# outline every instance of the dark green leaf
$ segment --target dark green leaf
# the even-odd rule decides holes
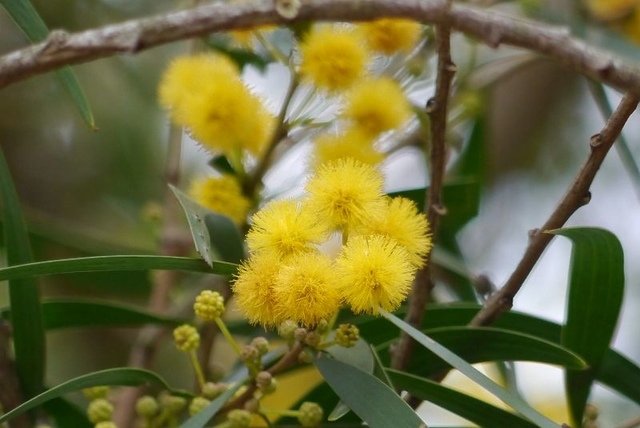
[[[219,155],[214,157],[209,161],[209,165],[217,171],[223,174],[228,174],[235,175],[236,173],[229,161],[227,157],[223,155]]]
[[[624,286],[624,266],[622,246],[616,236],[607,230],[596,228],[566,228],[550,232],[567,237],[573,242],[569,279],[568,304],[565,325],[562,330],[562,344],[582,356],[591,367],[589,371],[577,372],[568,370],[565,376],[569,405],[574,424],[579,425],[594,380],[613,337],[618,320],[623,298]]]
[[[326,381],[348,407],[372,428],[407,427],[418,427],[423,423],[412,409],[392,390],[377,378],[350,365],[330,358],[321,356],[314,362]]]
[[[229,42],[220,38],[214,38],[207,41],[207,44],[213,49],[224,54],[237,64],[241,70],[248,65],[252,65],[261,71],[265,71],[266,68],[271,61],[270,59],[259,55],[252,50],[239,48],[230,46]]]
[[[30,279],[13,279],[9,284],[9,298],[12,311],[11,319],[16,367],[26,396],[31,397],[41,392],[44,388],[45,348],[45,339],[38,284]],[[2,203],[2,208],[6,256],[8,266],[18,265],[22,263],[30,263],[33,259],[28,233],[25,225],[19,199],[7,164],[3,154],[0,149],[0,196]]]
[[[587,369],[587,363],[576,354],[552,342],[529,335],[508,330],[489,327],[472,328],[468,327],[442,327],[442,328],[426,330],[428,336],[464,359],[470,363],[497,361],[529,361],[557,365],[579,370]],[[415,350],[409,366],[410,371],[420,375],[431,375],[450,368],[443,360],[431,352],[424,350]],[[387,349],[389,343],[382,346]]]
[[[48,28],[35,9],[29,0],[0,0],[0,2],[18,26],[32,42],[39,42],[46,38],[49,32]],[[56,75],[65,89],[71,97],[74,103],[79,110],[83,118],[92,129],[96,129],[95,122],[90,106],[74,72],[69,66],[56,71]]]
[[[85,411],[82,410],[67,400],[59,397],[60,398],[55,398],[43,404],[45,410],[54,420],[56,426],[62,428],[66,427],[81,428],[93,428],[94,425],[89,421]]]
[[[124,368],[116,368],[99,371],[80,376],[51,388],[27,401],[3,415],[0,416],[0,422],[6,421],[27,411],[68,393],[95,386],[137,386],[145,384],[152,384],[171,391],[172,393],[185,396],[189,396],[189,394],[178,391],[173,391],[161,377],[151,371],[126,367]]]
[[[374,357],[374,361],[375,365],[373,374],[384,383],[391,388],[395,390],[397,389],[391,380],[374,346],[370,344],[370,348]]]
[[[202,428],[213,418],[222,407],[235,393],[242,385],[242,383],[237,383],[228,389],[214,400],[204,409],[190,418],[181,425],[181,428]]]
[[[216,249],[222,258],[226,261],[232,261],[239,262],[244,256],[243,241],[239,231],[232,221],[223,216],[213,213],[209,210],[201,206],[184,193],[171,185],[172,190],[178,199],[185,212],[190,228],[193,240],[197,251],[207,264],[212,265],[213,261],[213,252],[212,247]]]
[[[536,425],[514,414],[444,386],[436,382],[409,374],[393,370],[386,370],[390,377],[400,390],[405,390],[415,397],[432,403],[450,411],[480,426],[487,427],[534,428]]]
[[[236,272],[237,265],[225,262],[214,261],[212,267],[208,266],[199,259],[184,257],[162,256],[122,255],[118,256],[101,256],[55,260],[18,265],[0,269],[0,280],[7,280],[29,278],[37,276],[83,272],[102,272],[125,271],[154,270],[174,270],[211,273],[221,275],[230,275]]]
[[[170,317],[160,316],[134,307],[120,304],[75,299],[73,300],[52,300],[43,302],[42,307],[44,318],[44,327],[48,330],[75,327],[118,326],[137,326],[147,324],[158,324],[170,326],[176,326],[186,321]],[[1,312],[4,318],[9,317],[10,311],[9,307]]]
[[[448,349],[405,322],[397,317],[381,309],[380,311],[381,315],[405,332],[423,346],[438,356],[471,380],[513,408],[533,422],[537,424],[542,428],[557,428],[557,424],[547,418],[534,409],[520,397],[504,389],[486,376],[477,370],[467,362]]]

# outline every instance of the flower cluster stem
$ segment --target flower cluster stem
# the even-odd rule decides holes
[[[226,325],[222,319],[218,317],[215,320],[215,322],[221,332],[227,341],[231,346],[236,354],[240,356],[242,352],[240,347],[237,342],[233,337],[226,326]]]

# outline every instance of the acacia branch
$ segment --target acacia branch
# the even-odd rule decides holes
[[[542,227],[531,232],[529,244],[522,258],[504,286],[490,297],[469,325],[478,326],[490,324],[501,314],[511,308],[514,297],[521,287],[534,266],[553,237],[553,235],[544,232],[562,227],[569,218],[582,206],[588,203],[591,196],[589,190],[595,176],[607,154],[620,134],[629,117],[635,110],[640,100],[638,95],[628,93],[623,98],[618,107],[609,118],[603,129],[597,134],[591,137],[590,146],[591,151],[589,156],[561,201]]]
[[[35,75],[67,65],[76,64],[119,54],[130,54],[168,43],[218,32],[270,24],[283,24],[309,20],[360,21],[386,17],[402,17],[433,24],[450,23],[451,29],[474,37],[493,47],[505,44],[525,48],[553,58],[573,70],[624,92],[640,93],[640,68],[625,63],[570,36],[567,30],[550,27],[544,24],[455,4],[449,7],[446,0],[371,0],[364,2],[349,0],[309,0],[302,2],[298,15],[292,20],[284,20],[275,10],[273,1],[255,0],[247,3],[238,4],[214,3],[154,17],[136,20],[71,34],[61,31],[53,31],[45,41],[0,57],[0,88]]]
[[[442,190],[445,172],[446,154],[446,133],[449,97],[452,83],[456,68],[451,58],[450,43],[451,30],[448,22],[436,26],[436,49],[438,57],[435,96],[427,102],[427,111],[430,115],[430,134],[425,151],[429,151],[430,183],[425,206],[433,241],[437,235],[440,217],[445,212],[442,203]],[[410,297],[408,311],[404,321],[415,327],[419,327],[422,322],[427,301],[434,284],[431,275],[431,258],[429,253],[426,258],[424,266],[414,280],[413,287]],[[402,332],[398,345],[394,350],[392,364],[393,368],[402,370],[407,366],[416,342],[406,332]]]

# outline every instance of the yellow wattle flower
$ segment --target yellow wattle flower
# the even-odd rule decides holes
[[[431,249],[432,245],[427,217],[419,212],[413,201],[400,197],[395,198],[388,198],[384,208],[372,214],[361,226],[356,229],[356,233],[366,235],[381,235],[389,238],[406,250],[409,257],[408,261],[417,269],[424,264],[424,258]]]
[[[338,91],[346,89],[364,74],[368,55],[363,43],[354,31],[350,31],[346,29],[339,29],[334,26],[315,26],[300,44],[301,61],[300,72],[303,79],[322,89],[330,91]]]
[[[314,142],[314,154],[312,160],[315,171],[323,164],[341,159],[352,158],[365,164],[375,166],[382,162],[384,155],[375,149],[371,138],[360,132],[353,130],[348,130],[344,133],[338,134],[324,134],[318,137]]]
[[[289,259],[279,272],[275,286],[275,293],[277,301],[277,312],[279,318],[292,320],[306,326],[314,326],[322,319],[328,320],[338,311],[340,304],[340,297],[337,290],[337,285],[333,267],[329,258],[317,252],[301,253]]]
[[[337,259],[335,273],[339,281],[339,290],[343,299],[355,313],[377,314],[380,308],[389,311],[395,310],[408,295],[416,269],[408,260],[408,255],[405,249],[398,245],[392,239],[379,235],[357,236],[350,237]]]
[[[273,253],[266,253],[259,255],[255,255],[241,265],[239,271],[232,288],[236,299],[237,306],[251,324],[259,324],[265,327],[274,327],[284,320],[279,318],[276,312],[277,300],[274,291],[275,284],[279,271],[281,260]]]
[[[355,129],[373,138],[385,131],[400,128],[412,115],[411,107],[398,83],[386,77],[368,79],[355,85],[347,94],[345,108],[342,114],[344,118],[349,119]]]
[[[395,53],[409,51],[415,46],[420,38],[422,29],[421,25],[417,22],[406,19],[390,18],[386,18],[364,23],[359,25],[358,29],[371,50],[387,55],[391,55]]]
[[[292,200],[272,201],[253,215],[251,228],[247,235],[247,245],[251,253],[271,252],[282,258],[297,254],[297,253],[310,251],[325,240],[328,232],[327,226],[316,216],[314,211],[303,207],[302,203]]]
[[[250,206],[250,201],[242,194],[242,190],[236,178],[230,175],[223,175],[219,177],[210,177],[194,180],[191,184],[189,191],[190,196],[201,205],[215,212],[228,217],[238,225],[244,224]]]
[[[380,173],[373,167],[357,161],[351,158],[337,160],[323,165],[315,176],[308,182],[306,189],[309,194],[307,201],[308,209],[322,219],[326,219],[333,228],[340,229],[349,229],[363,222],[367,216],[379,209],[383,202],[383,179]]]
[[[255,155],[260,155],[273,133],[275,118],[265,107],[260,99],[249,91],[241,79],[237,69],[225,56],[214,54],[203,54],[190,57],[182,57],[173,61],[161,80],[159,94],[161,104],[170,111],[171,117],[176,124],[189,128],[197,141],[214,152],[221,151],[236,158],[238,152],[244,149]]]
[[[634,8],[638,6],[640,2],[637,0],[584,0],[587,8],[591,14],[597,19],[607,21],[619,19],[630,13]]]

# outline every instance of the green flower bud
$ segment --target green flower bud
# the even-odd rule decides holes
[[[328,331],[329,325],[329,324],[325,319],[321,319],[318,323],[315,329],[315,331],[319,334],[323,335],[324,334]]]
[[[356,344],[359,339],[359,330],[355,325],[351,324],[341,324],[336,331],[335,336],[335,342],[339,345],[343,347],[348,348],[352,347]]]
[[[278,335],[286,340],[290,340],[294,338],[294,333],[298,327],[297,323],[291,320],[285,320],[279,325],[278,330]]]
[[[93,400],[99,398],[107,398],[109,391],[109,386],[93,386],[95,387],[86,388],[82,390],[83,394],[90,400]]]
[[[305,335],[304,343],[314,348],[318,348],[317,347],[320,343],[322,339],[321,335],[314,331],[307,333],[306,337]]]
[[[255,346],[249,345],[245,345],[242,350],[241,352],[240,359],[245,362],[248,363],[253,363],[258,361],[260,357],[260,354],[258,350]]]
[[[250,412],[246,410],[240,409],[234,409],[229,412],[227,416],[227,420],[229,424],[229,428],[248,428],[251,424],[252,416]]]
[[[298,419],[302,427],[314,427],[318,425],[322,422],[323,416],[323,410],[317,403],[311,402],[304,402],[299,409],[300,415],[299,413]]]
[[[117,426],[114,422],[110,421],[103,421],[96,424],[95,424],[94,428],[117,428]]]
[[[312,352],[308,349],[304,349],[299,355],[297,360],[301,363],[306,364],[313,362],[314,356]]]
[[[178,349],[185,352],[189,352],[195,350],[199,347],[200,341],[200,336],[196,328],[188,324],[184,324],[173,330],[174,341]]]
[[[202,390],[202,396],[208,399],[212,400],[219,396],[223,392],[227,389],[226,385],[222,383],[207,382],[203,385]]]
[[[263,337],[255,337],[251,342],[251,346],[254,346],[258,351],[261,356],[266,354],[269,350],[269,343],[267,339]]]
[[[193,398],[189,406],[189,412],[190,416],[192,416],[200,412],[209,405],[211,401],[202,396],[198,396]]]
[[[187,400],[182,397],[172,395],[165,393],[160,396],[160,403],[162,408],[167,412],[171,414],[176,415],[180,413],[185,408],[187,404]]]
[[[114,408],[112,404],[107,400],[103,398],[93,399],[90,403],[87,410],[87,414],[90,421],[95,424],[105,421],[110,421],[112,417]]]
[[[159,410],[159,405],[157,401],[153,396],[146,395],[139,398],[136,403],[136,413],[140,416],[146,418],[150,418],[157,414]]]

